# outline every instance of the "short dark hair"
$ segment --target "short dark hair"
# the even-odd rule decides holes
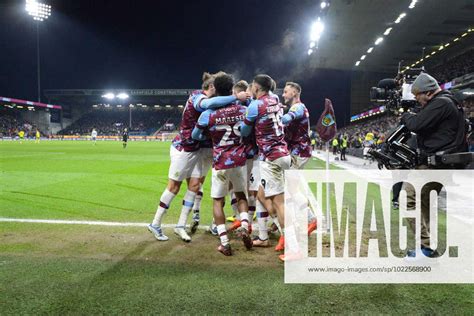
[[[233,89],[235,90],[239,90],[239,92],[244,91],[246,91],[248,89],[249,85],[246,80],[240,80],[234,85]]]
[[[256,76],[255,75],[254,82],[260,85],[263,91],[268,92],[269,92],[272,86],[272,81],[273,79],[269,76],[265,74],[260,74]]]
[[[301,87],[298,83],[292,82],[286,82],[285,86],[289,86],[297,90],[298,93],[301,93],[302,92],[302,88]]]
[[[217,95],[222,96],[227,96],[232,94],[232,89],[234,85],[234,80],[232,75],[224,73],[220,74],[216,74],[214,81],[214,86],[216,90]]]

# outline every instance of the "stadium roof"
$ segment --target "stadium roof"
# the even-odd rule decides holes
[[[183,105],[186,101],[189,95],[194,89],[52,89],[50,90],[45,90],[44,92],[48,100],[53,101],[59,104],[78,105],[85,105],[90,106],[96,104],[110,103],[113,104],[122,104],[124,105],[142,103],[150,105],[179,105]],[[124,100],[117,99],[113,100],[108,100],[102,96],[112,92],[115,95],[122,93],[128,94],[128,98]]]
[[[0,104],[11,107],[12,108],[16,107],[23,108],[21,107],[25,106],[28,108],[32,108],[37,107],[42,108],[57,109],[61,110],[61,106],[57,105],[47,104],[39,102],[31,101],[24,100],[20,99],[5,97],[0,96]]]
[[[197,89],[53,89],[43,91],[49,101],[65,105],[83,105],[90,106],[96,104],[120,104],[124,105],[133,104],[138,104],[142,103],[150,106],[157,105],[184,105],[192,91]],[[115,99],[111,101],[103,97],[103,96],[109,93],[116,95],[123,93],[127,94],[128,98],[125,100]],[[276,93],[281,94],[282,90],[277,88]]]
[[[45,91],[46,96],[61,96],[68,97],[87,96],[101,100],[102,96],[107,93],[112,93],[117,94],[122,93],[126,93],[130,96],[184,96],[188,96],[194,89],[50,89]]]
[[[474,26],[474,3],[470,0],[433,1],[423,0],[417,1],[415,8],[409,10],[410,0],[340,0],[332,1],[327,14],[323,19],[325,26],[324,33],[319,43],[319,48],[309,57],[321,68],[368,70],[380,72],[396,72],[399,61],[404,60],[403,65],[409,65],[421,58],[423,46],[427,53],[438,50],[441,45],[458,37]],[[438,56],[456,53],[456,48],[473,47],[474,41],[473,31],[470,34]],[[384,37],[383,42],[376,46],[373,42],[392,26],[390,34]],[[401,13],[407,13],[398,25],[395,22]],[[367,56],[356,68],[355,63],[360,59],[362,55]],[[370,47],[375,47],[371,53],[366,53]],[[443,58],[437,58],[439,62]]]

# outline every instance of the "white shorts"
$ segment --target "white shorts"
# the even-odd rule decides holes
[[[295,155],[291,155],[291,169],[304,169],[304,167],[309,161],[310,157],[302,157]]]
[[[233,191],[236,192],[242,192],[247,193],[247,169],[246,165],[242,166],[228,169],[218,170],[212,169],[211,198],[223,198],[228,194],[229,190],[229,184],[232,183]]]
[[[170,162],[169,173],[168,178],[177,181],[183,181],[191,176],[193,170],[199,159],[199,151],[191,152],[181,151],[177,150],[174,146],[170,146]]]
[[[207,175],[210,168],[211,168],[213,160],[213,153],[212,148],[201,148],[198,152],[199,158],[191,174],[191,177],[198,178],[200,178]]]
[[[290,155],[281,157],[273,161],[260,161],[260,169],[261,183],[264,189],[265,197],[269,197],[284,193],[284,171],[290,169],[291,161]]]
[[[247,168],[248,190],[250,191],[258,191],[258,190],[260,183],[260,167],[259,165],[260,161],[257,156],[255,159],[248,159],[247,162]]]

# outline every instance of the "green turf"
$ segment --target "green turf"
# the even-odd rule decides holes
[[[92,142],[80,141],[44,141],[39,144],[32,142],[15,142],[5,141],[0,143],[0,156],[1,176],[0,199],[2,203],[0,210],[0,217],[56,219],[101,220],[136,222],[150,222],[154,216],[161,194],[166,187],[169,163],[169,142],[130,142],[127,148],[123,149],[120,141],[99,142],[94,146]],[[165,217],[164,223],[175,223],[178,218],[182,200],[185,190],[184,185]],[[202,204],[202,223],[211,223],[211,200],[205,197]],[[323,168],[323,163],[315,160],[309,164],[315,168]],[[204,184],[205,195],[210,193],[210,178]]]
[[[159,198],[167,183],[167,172],[169,164],[169,143],[153,142],[131,142],[125,150],[119,142],[98,142],[95,147],[91,142],[56,141],[37,144],[30,142],[21,144],[14,142],[0,142],[2,174],[2,185],[0,197],[3,203],[0,212],[0,216],[28,218],[79,219],[148,222],[152,220]],[[180,205],[179,201],[184,193],[184,187],[167,215],[166,222],[176,222]],[[203,203],[203,209],[209,209],[210,202],[207,198]],[[210,215],[203,211],[205,218],[210,220]],[[209,192],[209,185],[206,181],[205,191]]]
[[[382,314],[470,314],[473,309],[473,285],[284,285],[283,280],[283,266],[278,261],[273,249],[256,249],[250,252],[245,251],[238,241],[232,241],[236,256],[228,258],[214,251],[218,240],[199,230],[191,244],[184,244],[174,238],[165,243],[157,242],[144,228],[14,223],[0,223],[0,314],[113,314],[188,313],[229,314],[233,313],[284,314],[335,313]],[[119,142],[100,142],[95,146],[88,142],[23,142],[0,142],[0,217],[104,220],[111,221],[150,222],[154,215],[159,198],[166,184],[169,161],[169,143],[151,142],[131,142],[125,151]],[[184,188],[167,214],[165,223],[176,223]],[[203,224],[211,221],[210,198],[204,198],[202,210]],[[308,168],[324,168],[322,161],[312,160]],[[209,194],[209,181],[203,190]]]
[[[472,309],[472,286],[468,285],[284,285],[283,280],[283,266],[276,259],[273,249],[256,249],[248,252],[236,241],[232,241],[236,254],[232,257],[225,257],[213,250],[218,239],[200,231],[190,245],[173,239],[166,243],[157,242],[141,228],[72,226],[40,224],[0,223],[1,237],[0,259],[0,302],[5,302],[0,309],[0,314],[177,314],[236,314],[308,314],[312,313],[403,314],[468,314]]]

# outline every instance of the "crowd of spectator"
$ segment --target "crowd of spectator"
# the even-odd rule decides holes
[[[3,108],[0,111],[0,137],[13,137],[17,136],[20,131],[24,131],[26,137],[33,137],[36,132],[37,127],[30,122],[22,118],[19,111]],[[41,135],[44,135],[42,131],[40,131]]]
[[[126,109],[93,109],[74,122],[69,126],[57,133],[63,135],[84,135],[89,134],[94,127],[100,135],[116,135],[121,133],[124,128],[129,128],[130,135],[151,135],[166,124],[167,131],[172,131],[180,123],[182,109],[176,108],[154,109],[148,109],[134,108],[131,113],[132,123],[130,129],[130,112]]]
[[[469,147],[471,152],[474,152],[474,133],[472,132],[474,129],[474,97],[473,97],[466,99],[463,101],[463,105],[465,112],[466,117],[469,119],[471,126],[471,133],[469,137]]]
[[[443,83],[448,82],[456,78],[464,75],[470,73],[474,72],[474,49],[471,49],[466,52],[462,54],[451,59],[445,61],[440,65],[432,69],[428,69],[431,74],[439,81]]]
[[[339,152],[343,143],[347,143],[347,147],[352,148],[363,148],[369,145],[373,147],[380,146],[393,129],[398,126],[400,117],[393,114],[386,113],[382,115],[371,118],[349,125],[338,130],[335,140],[330,140],[330,145],[334,151]],[[430,70],[430,73],[442,83],[447,82],[470,73],[474,73],[474,49],[470,49],[462,54],[448,60],[444,61],[444,63]],[[464,109],[466,118],[470,120],[472,126],[474,126],[474,99],[472,96],[462,101],[462,105]],[[315,147],[322,149],[324,144],[318,137],[316,133],[312,133],[312,137],[315,141]],[[474,152],[474,141],[471,133],[469,140],[470,146],[470,150]]]
[[[342,143],[347,143],[347,148],[363,148],[367,141],[372,145],[377,146],[384,142],[389,133],[399,124],[399,116],[387,113],[379,116],[349,125],[338,130],[337,134],[334,139],[338,140],[334,144],[337,144],[338,150]],[[324,144],[319,138],[316,133],[312,133],[312,137],[315,141],[315,147],[321,149],[322,149]],[[333,146],[333,141],[330,141],[330,146]]]
[[[375,143],[379,143],[384,141],[387,135],[391,131],[397,126],[399,125],[400,116],[392,115],[387,113],[373,119],[365,122],[361,122],[357,124],[350,125],[339,130],[339,137],[342,138],[342,135],[346,135],[348,138],[348,142],[351,147],[361,147],[363,143],[368,134],[372,133],[374,138]]]
[[[346,144],[347,148],[358,148],[373,147],[375,148],[381,146],[386,139],[395,128],[399,125],[400,117],[399,115],[386,113],[381,115],[358,122],[339,129],[334,142],[334,139],[330,141],[330,146],[334,154],[336,154],[342,151],[342,144]],[[466,118],[470,120],[472,126],[474,127],[474,98],[471,97],[461,102],[464,109]],[[314,139],[314,145],[316,148],[323,149],[324,144],[319,138],[315,132],[313,132],[310,138]],[[470,151],[474,151],[474,142],[473,135],[470,133],[468,143],[469,141]]]

